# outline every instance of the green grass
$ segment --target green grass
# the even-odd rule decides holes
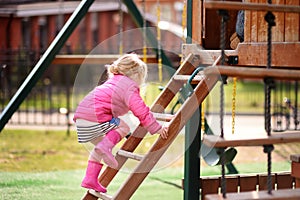
[[[0,199],[10,200],[23,199],[21,200],[33,199],[54,200],[80,199],[85,194],[86,190],[80,187],[81,179],[84,174],[84,170],[70,170],[66,171],[44,172],[33,173],[35,172],[0,172]],[[170,199],[182,199],[183,191],[178,188],[181,183],[182,174],[178,173],[178,169],[171,169],[158,173],[150,174],[132,198],[133,199]],[[112,182],[108,189],[108,194],[113,194],[127,176],[127,174],[120,173],[115,181]],[[168,183],[163,182],[167,179]]]
[[[71,199],[80,199],[81,196],[83,196],[85,190],[80,187],[80,179],[83,171],[79,170],[67,171],[40,172],[0,172],[1,179],[0,180],[0,199],[10,200],[19,199],[37,199],[60,200]]]
[[[84,168],[86,164],[85,160],[87,159],[88,153],[83,147],[77,143],[77,137],[74,131],[70,136],[66,135],[65,131],[48,131],[26,130],[4,130],[0,135],[0,149],[2,153],[0,155],[0,171],[49,171],[62,170],[79,169]]]
[[[56,199],[79,199],[85,194],[86,190],[80,187],[80,184],[85,172],[86,162],[88,155],[87,151],[82,145],[78,144],[75,132],[71,132],[71,136],[67,137],[65,131],[44,131],[12,130],[8,129],[3,131],[0,135],[0,199],[10,200],[11,199],[47,199],[51,200]],[[179,189],[183,173],[181,168],[165,168],[149,175],[140,188],[135,194],[133,199],[167,199],[168,197],[172,199],[181,199],[183,191]],[[129,173],[120,172],[107,189],[113,194],[127,177]],[[158,192],[153,192],[155,187]]]
[[[79,186],[84,175],[88,153],[86,149],[81,145],[77,143],[76,132],[71,132],[70,136],[66,136],[66,131],[18,130],[4,129],[0,135],[0,199],[7,200],[14,200],[18,199],[27,200],[31,199],[56,200],[81,199],[86,190]],[[168,199],[179,200],[183,199],[183,191],[180,187],[184,174],[182,161],[171,166],[160,168],[151,172],[134,194],[133,200],[147,199],[155,200]],[[257,173],[266,171],[266,162],[253,163],[236,164],[238,171],[242,173]],[[128,176],[128,172],[120,171],[108,188],[108,193],[113,194]],[[205,166],[201,166],[201,173],[203,176],[220,175],[220,166],[211,167]],[[273,171],[286,171],[290,169],[290,162],[281,162],[273,164]],[[178,151],[179,144],[183,143],[183,135],[178,136],[177,144],[171,145],[171,153]],[[150,137],[140,148],[146,147],[155,137]],[[139,151],[144,152],[144,148]]]

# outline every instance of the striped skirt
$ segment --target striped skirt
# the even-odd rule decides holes
[[[83,119],[77,119],[75,123],[77,131],[78,141],[80,143],[86,143],[91,141],[98,137],[103,136],[111,130],[119,126],[120,120],[119,118],[114,118],[110,121],[106,122],[100,124],[100,123],[88,121]]]

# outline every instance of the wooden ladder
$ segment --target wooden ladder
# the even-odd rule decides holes
[[[170,120],[169,125],[168,138],[166,139],[158,138],[147,153],[142,157],[133,153],[134,151],[143,139],[147,132],[140,124],[128,139],[124,143],[116,155],[116,159],[119,165],[117,169],[113,169],[108,167],[104,171],[99,178],[100,183],[105,187],[107,187],[125,163],[129,157],[140,162],[113,196],[92,191],[88,191],[83,199],[88,200],[101,198],[102,199],[107,199],[122,200],[129,199],[134,193],[153,168],[172,143],[180,131],[198,108],[201,103],[206,97],[219,79],[219,75],[213,74],[206,76],[204,75],[195,86],[194,90],[180,108],[174,116],[165,115],[159,114],[159,118],[167,120]],[[187,81],[189,76],[181,76],[184,75],[191,75],[197,66],[199,61],[193,54],[189,54],[161,93],[150,108],[153,113],[162,113],[174,97],[177,94]]]

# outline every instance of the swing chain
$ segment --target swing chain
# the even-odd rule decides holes
[[[221,17],[220,37],[220,43],[221,55],[221,59],[220,64],[223,65],[225,64],[225,58],[226,58],[225,54],[226,36],[226,23],[229,19],[229,15],[227,11],[225,10],[218,10],[218,13]],[[223,129],[223,125],[224,107],[224,84],[226,84],[227,78],[226,76],[221,76],[222,81],[220,87],[220,121],[221,137],[224,137]]]
[[[225,10],[218,10],[218,14],[221,16],[220,39],[221,59],[220,64],[223,65],[225,64],[225,60],[226,58],[225,54],[226,38],[226,24],[229,19],[229,15],[227,11]],[[223,139],[224,135],[223,121],[224,119],[224,84],[226,84],[227,78],[226,76],[221,76],[222,82],[221,80],[220,91],[220,127],[221,133],[220,135]],[[222,176],[221,181],[221,191],[223,198],[226,198],[226,188],[225,169],[225,161],[224,148],[220,148],[221,158],[221,164],[222,162],[221,171]]]
[[[274,80],[271,78],[266,78],[264,79],[265,89],[265,94],[266,92],[265,99],[265,129],[267,133],[268,136],[272,135],[271,134],[271,113],[270,109],[271,101],[271,90],[274,89],[275,89],[276,85]]]
[[[142,1],[143,17],[143,62],[147,63],[147,28],[146,13],[146,4],[145,0]]]
[[[265,82],[265,128],[269,137],[271,134],[271,114],[270,110],[271,102],[271,89],[275,87],[275,84],[273,80],[269,78],[268,78],[264,80]],[[268,24],[267,45],[267,69],[271,69],[272,53],[272,27],[276,25],[275,21],[275,17],[273,13],[269,11],[268,11],[265,16],[265,20],[266,20]],[[272,164],[271,153],[273,151],[274,147],[273,145],[264,145],[264,152],[267,153],[267,169],[268,173],[267,180],[268,193],[271,194],[272,192],[272,185],[271,168]],[[272,0],[268,0],[268,4],[272,4]]]
[[[275,15],[270,11],[268,11],[265,16],[264,18],[267,23],[271,26],[276,26],[275,17]]]
[[[266,153],[267,153],[267,168],[268,174],[267,181],[268,193],[271,194],[272,190],[272,183],[271,170],[272,164],[271,153],[274,149],[274,146],[272,145],[263,145],[263,152]]]
[[[272,27],[276,25],[275,20],[275,16],[272,12],[268,11],[264,18],[265,20],[268,24],[267,41],[268,39],[267,54],[268,54],[267,57],[267,67],[268,69],[271,68],[271,64],[272,54],[271,56],[272,50],[272,44],[271,46],[272,40],[272,30],[271,32]]]
[[[161,1],[157,0],[157,8],[156,12],[157,16],[157,50],[158,64],[158,68],[159,82],[161,83],[163,78],[162,69],[162,52],[161,35],[161,31],[159,25],[158,25],[161,19],[161,9],[160,2]]]
[[[221,57],[220,65],[224,65],[226,61],[225,49],[226,41],[226,23],[229,19],[229,15],[227,10],[218,10],[218,13],[221,17],[220,41]],[[221,76],[221,80],[225,85],[227,82],[227,76],[223,75]]]
[[[235,77],[233,77],[233,85],[232,100],[232,134],[234,134],[235,128],[235,123],[236,107],[236,92],[237,82],[237,78]]]
[[[294,113],[294,118],[295,130],[297,130],[297,126],[299,125],[298,116],[298,81],[296,81],[295,84],[295,95],[294,110],[295,108]]]

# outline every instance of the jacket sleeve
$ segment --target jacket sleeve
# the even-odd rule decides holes
[[[144,102],[140,95],[140,93],[139,88],[132,88],[127,97],[128,97],[128,106],[129,108],[132,112],[139,120],[142,126],[144,127],[152,134],[156,133],[156,132],[162,128],[162,127],[157,121],[154,117],[149,108]]]

